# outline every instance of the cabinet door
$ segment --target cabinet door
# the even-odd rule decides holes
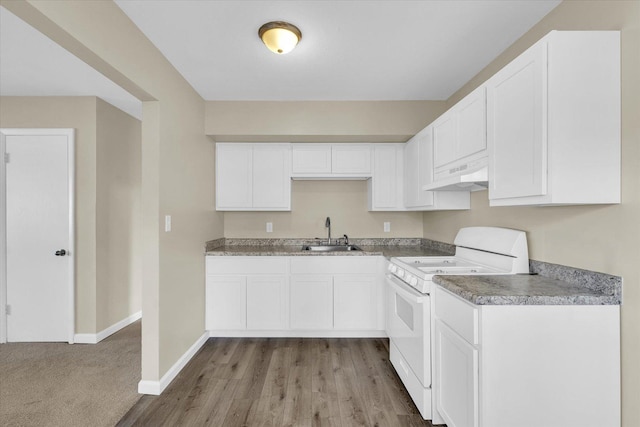
[[[334,328],[337,330],[372,330],[377,328],[378,298],[378,291],[377,282],[375,276],[363,276],[359,275],[351,276],[334,276]]]
[[[405,207],[410,208],[418,206],[417,197],[417,187],[416,178],[418,171],[418,164],[417,159],[419,147],[416,135],[405,144],[404,151],[404,175],[403,179],[404,195],[404,201]]]
[[[437,318],[435,329],[435,387],[436,403],[437,409],[444,419],[448,427],[477,427],[479,423],[479,382],[478,350],[464,340]]]
[[[253,176],[252,183],[253,191],[252,204],[253,208],[278,209],[289,210],[291,197],[290,148],[289,144],[257,144],[253,146]]]
[[[485,151],[487,147],[486,124],[486,88],[482,86],[468,95],[434,122],[433,126],[434,164],[435,168],[443,167],[456,161]],[[476,158],[485,154],[477,154]]]
[[[461,159],[486,150],[487,146],[486,127],[486,88],[482,86],[467,96],[456,105],[457,135],[457,158]]]
[[[547,52],[545,43],[539,43],[524,53],[500,71],[487,82],[489,169],[489,199],[495,199],[545,195],[547,191],[547,177],[546,92]]]
[[[291,329],[326,330],[333,328],[333,281],[331,276],[313,275],[314,276],[291,276],[290,291],[290,323]]]
[[[370,199],[369,210],[383,210],[387,209],[392,210],[403,208],[403,201],[402,176],[403,170],[402,163],[403,147],[401,144],[381,145],[376,144],[373,148],[373,174],[370,183],[369,195]]]
[[[292,174],[331,174],[331,144],[292,144]]]
[[[249,276],[247,279],[247,285],[246,307],[247,329],[252,330],[282,330],[287,328],[286,321],[286,278],[283,276]]]
[[[346,174],[371,175],[371,148],[369,144],[334,144],[332,147],[332,174]]]
[[[251,144],[216,144],[216,209],[227,210],[241,208],[250,208],[252,205],[252,149]]]
[[[432,128],[433,127],[429,126],[417,134],[406,143],[404,155],[404,181],[405,207],[410,208],[431,207],[434,203],[434,197],[433,192],[423,191],[422,187],[431,183],[433,179],[433,151]]]
[[[456,119],[454,111],[449,110],[433,124],[434,163],[434,167],[439,167],[455,161],[457,157]]]
[[[243,276],[207,276],[206,281],[206,329],[211,330],[223,329],[226,330],[240,330],[246,328],[246,278]]]

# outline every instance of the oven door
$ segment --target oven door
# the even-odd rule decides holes
[[[389,337],[409,365],[415,375],[425,388],[429,388],[431,384],[430,319],[430,296],[420,293],[404,283],[393,275],[386,275],[387,293],[386,330]]]

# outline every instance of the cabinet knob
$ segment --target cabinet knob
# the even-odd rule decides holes
[[[66,250],[62,249],[61,250],[57,250],[55,253],[55,256],[65,256],[67,254]]]

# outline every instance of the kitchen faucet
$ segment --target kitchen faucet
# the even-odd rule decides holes
[[[327,245],[331,245],[331,224],[330,217],[327,217],[325,222],[325,226],[328,230],[328,236]]]

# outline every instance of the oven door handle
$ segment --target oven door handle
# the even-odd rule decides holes
[[[388,275],[386,277],[387,282],[391,289],[400,295],[407,300],[417,304],[421,304],[429,299],[429,296],[422,294],[405,284],[400,280],[394,276]]]

